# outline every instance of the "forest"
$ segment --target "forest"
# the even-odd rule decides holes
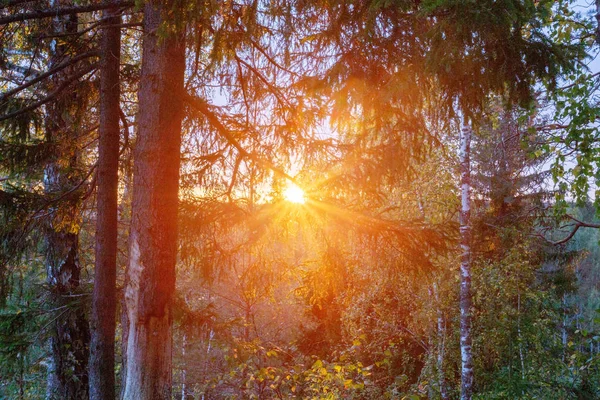
[[[600,399],[600,62],[600,0],[0,0],[0,399],[100,400],[351,399],[480,399]]]

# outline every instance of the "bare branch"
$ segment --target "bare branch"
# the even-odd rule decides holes
[[[570,126],[568,125],[560,124],[552,123],[554,124],[550,124],[542,126],[536,127],[537,130],[540,131],[559,130],[562,129],[566,129]]]
[[[556,241],[552,241],[548,239],[544,236],[540,234],[537,236],[541,237],[548,242],[554,245],[559,245],[567,243],[568,241],[572,239],[580,228],[591,228],[600,229],[600,224],[584,222],[568,214],[565,216],[574,221],[573,228],[569,234],[564,238],[560,240]]]

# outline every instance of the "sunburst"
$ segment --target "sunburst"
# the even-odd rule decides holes
[[[300,204],[304,204],[306,201],[305,194],[303,190],[295,184],[290,182],[287,186],[283,193],[284,199],[292,203]]]

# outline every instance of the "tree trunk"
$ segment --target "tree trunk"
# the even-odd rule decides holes
[[[123,187],[123,191],[121,199],[121,203],[118,208],[119,220],[129,226],[131,222],[131,213],[130,211],[133,180],[132,155],[132,147],[129,140],[130,134],[127,126],[124,130],[124,150],[122,162]],[[124,392],[126,379],[127,351],[127,347],[129,324],[125,296],[125,290],[122,290],[119,298],[121,306],[120,314],[121,334],[121,361],[120,388],[119,399],[124,399]],[[127,251],[124,265],[129,265],[129,255]],[[127,287],[127,275],[123,283],[123,288]],[[139,126],[136,119],[135,127]]]
[[[460,139],[460,157],[461,191],[460,232],[461,257],[460,274],[460,337],[461,359],[461,400],[468,400],[472,399],[473,385],[472,339],[471,326],[471,305],[472,301],[471,288],[471,241],[470,208],[471,179],[470,172],[470,151],[472,132],[471,127],[463,116]]]
[[[181,379],[182,383],[181,394],[181,400],[186,400],[186,374],[187,370],[186,355],[187,339],[187,335],[185,331],[186,327],[182,325],[183,334],[182,341],[182,358]]]
[[[568,331],[567,333],[568,323],[568,317],[566,299],[566,294],[563,294],[562,301],[562,312],[563,314],[561,328],[561,337],[563,353],[562,358],[563,363],[566,361],[568,337]]]
[[[444,367],[446,331],[446,328],[443,313],[440,302],[437,282],[433,282],[433,293],[436,304],[437,324],[437,339],[438,343],[437,364],[437,368],[440,394],[441,400],[447,400],[449,399],[446,383]]]
[[[94,286],[92,308],[92,329],[90,363],[90,398],[94,400],[103,400],[114,399],[115,393],[114,362],[116,318],[116,267],[118,228],[117,221],[118,189],[119,138],[120,86],[119,70],[120,64],[120,30],[117,26],[121,21],[118,9],[109,9],[103,12],[106,27],[102,30],[101,49],[102,60],[100,86],[100,116],[97,177],[97,212]]]
[[[125,299],[124,290],[121,299],[122,303],[121,312],[121,346],[121,373],[120,379],[121,384],[120,387],[119,400],[125,400],[125,383],[127,380],[127,347],[129,335],[129,327],[128,312]],[[127,282],[125,282],[123,287],[127,287]]]
[[[525,364],[523,346],[523,339],[521,329],[521,301],[520,288],[517,294],[517,330],[518,340],[519,354],[521,369],[521,377],[522,381],[525,381]]]
[[[89,333],[88,322],[81,304],[73,305],[69,295],[75,294],[80,284],[80,267],[78,257],[78,234],[65,232],[51,223],[46,233],[46,261],[48,281],[51,292],[53,308],[60,309],[57,319],[53,322],[52,332],[50,337],[51,367],[48,378],[47,398],[65,400],[71,399],[75,400],[86,399],[88,395],[87,387],[88,383],[87,368]]]
[[[73,300],[80,287],[79,240],[78,231],[79,199],[73,194],[52,205],[48,211],[49,218],[45,228],[45,256],[48,284],[51,297],[50,302],[58,314],[52,323],[50,339],[50,357],[46,395],[47,399],[74,400],[88,399],[88,383],[87,366],[89,350],[89,328],[83,306]],[[57,150],[44,169],[44,190],[49,197],[56,198],[79,182],[81,177],[77,176],[77,147],[73,142],[75,124],[80,100],[75,91],[62,94],[46,107],[45,133],[47,142],[55,144]],[[77,32],[77,17],[73,15],[53,18],[52,31],[57,34]],[[68,57],[68,43],[60,43],[53,39],[49,47],[49,70]],[[68,68],[53,76],[49,83],[49,90],[59,86],[68,78],[72,70]]]
[[[139,135],[135,146],[132,218],[130,236],[129,264],[127,274],[126,300],[129,326],[128,330],[126,376],[124,398],[129,400],[144,399],[170,399],[171,385],[172,298],[175,287],[175,268],[177,248],[177,220],[181,130],[183,111],[183,82],[185,66],[185,52],[183,28],[179,32],[165,31],[167,13],[172,5],[156,1],[146,2],[144,13],[144,34],[142,67],[139,97]]]

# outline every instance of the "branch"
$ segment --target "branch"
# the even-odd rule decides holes
[[[22,85],[14,88],[0,95],[0,102],[13,95],[18,93],[32,85],[33,85],[48,77],[81,60],[92,57],[99,56],[99,51],[90,51],[65,61],[61,63],[54,68],[28,81]]]
[[[567,214],[566,216],[570,219],[574,221],[575,223],[571,232],[564,238],[558,241],[551,241],[544,236],[540,234],[540,236],[548,242],[554,245],[560,245],[565,243],[572,239],[577,232],[581,228],[591,228],[600,229],[600,224],[584,222],[576,218],[571,215]]]
[[[3,68],[9,71],[13,71],[21,75],[22,78],[26,78],[30,73],[32,70],[32,68],[24,67],[14,63],[8,62],[3,65]],[[35,74],[41,73],[39,71],[35,70],[33,70]]]
[[[85,75],[97,68],[98,64],[93,64],[85,68],[75,75],[68,80],[64,82],[54,91],[47,96],[24,108],[15,111],[11,113],[0,116],[0,122],[9,119],[16,117],[25,113],[33,110],[40,106],[45,104],[51,101],[59,95],[60,93],[74,82],[78,80]]]
[[[4,25],[16,22],[20,22],[33,19],[37,19],[67,15],[71,15],[88,12],[96,11],[118,7],[130,7],[135,6],[135,1],[115,1],[117,2],[93,4],[80,6],[73,6],[51,9],[47,9],[24,13],[10,15],[0,18],[0,25]]]
[[[281,65],[273,58],[267,53],[265,49],[262,48],[257,42],[250,38],[249,40],[250,42],[255,48],[257,50],[266,57],[269,62],[274,65],[278,68],[292,75],[297,77],[299,75],[298,74],[285,67]]]
[[[35,0],[8,0],[0,3],[0,9],[2,9],[16,6],[21,4],[28,3],[33,1]]]
[[[127,119],[127,118],[121,107],[119,107],[119,115],[121,122],[123,126],[124,138],[123,148],[121,151],[121,155],[129,146],[129,125]]]
[[[31,214],[28,217],[23,226],[24,227],[22,235],[23,237],[27,232],[27,227],[29,227],[33,220],[37,219],[40,212],[41,212],[53,203],[55,203],[62,200],[79,189],[86,183],[88,179],[95,171],[97,167],[97,162],[91,166],[91,167],[87,174],[82,179],[79,183],[67,191],[56,197],[48,200],[40,207]],[[97,174],[95,174],[93,178],[93,182],[95,183],[95,181]],[[92,188],[96,186],[93,183]],[[85,197],[89,196],[89,194],[86,194]]]
[[[121,28],[142,27],[144,23],[129,23],[108,25],[103,23],[106,18],[102,18],[87,28],[79,31],[70,33],[51,34],[41,35],[37,37],[40,39],[52,39],[64,37],[81,36],[95,29]]]
[[[231,181],[228,187],[226,194],[230,202],[232,201],[232,197],[231,196],[233,188],[235,185],[237,174],[238,173],[242,158],[241,156],[237,156],[235,162],[234,169],[232,173],[232,176]]]
[[[232,133],[227,127],[223,125],[219,118],[210,108],[209,104],[202,99],[192,95],[186,94],[184,99],[188,105],[205,116],[209,122],[229,144],[236,148],[242,157],[246,157],[271,170],[275,173],[287,179],[293,183],[296,183],[296,179],[291,176],[268,160],[261,158],[257,155],[249,152],[243,148],[239,142],[235,138]]]
[[[95,171],[98,165],[97,161],[91,168],[83,179],[76,185],[67,191],[63,193],[59,196],[53,199],[51,199],[47,202],[46,206],[50,205],[49,204],[58,202],[62,200],[79,189],[86,183],[88,179]],[[95,182],[96,176],[94,176],[92,182],[96,183]],[[92,189],[95,185],[91,185]],[[85,197],[89,196],[88,193]],[[39,213],[43,208],[38,211]]]
[[[562,129],[566,129],[570,126],[568,125],[560,124],[552,123],[554,124],[543,125],[545,126],[540,126],[536,127],[536,130],[541,131],[558,130]]]
[[[558,88],[558,90],[563,90],[571,88],[577,85],[577,84],[581,82],[575,82],[562,87]],[[592,79],[600,75],[600,72],[597,72],[587,77],[587,80]]]
[[[271,84],[258,70],[248,63],[240,58],[236,55],[233,56],[237,61],[245,66],[258,77],[258,79],[264,83],[270,91],[276,98],[280,104],[284,104],[289,106],[289,104],[286,99],[285,99],[280,95],[280,91]]]

